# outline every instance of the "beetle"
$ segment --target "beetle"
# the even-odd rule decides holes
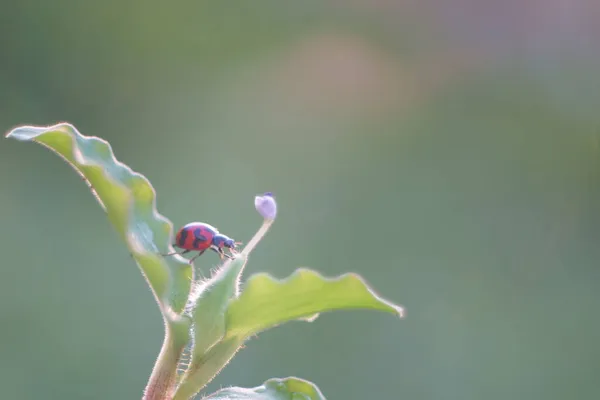
[[[182,255],[194,251],[200,252],[188,261],[191,263],[208,249],[212,250],[219,254],[222,260],[224,256],[230,258],[232,257],[224,253],[224,248],[229,248],[230,250],[235,250],[236,245],[239,244],[232,239],[222,234],[214,227],[206,223],[200,222],[192,222],[180,228],[176,235],[174,246],[183,249],[183,251],[177,251],[162,255],[167,256],[178,254]]]

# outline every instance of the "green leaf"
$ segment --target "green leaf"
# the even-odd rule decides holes
[[[188,398],[202,389],[228,362],[242,344],[234,340],[222,341],[225,334],[225,313],[230,300],[237,296],[239,292],[239,279],[247,260],[245,254],[238,254],[234,259],[228,261],[208,280],[199,284],[192,292],[187,312],[193,322],[193,346],[189,363],[182,377],[175,398]]]
[[[350,273],[334,279],[328,279],[309,269],[298,269],[289,279],[278,281],[266,273],[257,274],[249,278],[242,293],[238,295],[238,280],[246,261],[243,251],[237,259],[226,263],[202,288],[197,298],[192,304],[190,313],[194,322],[195,340],[201,344],[192,351],[192,359],[175,393],[174,400],[187,400],[199,392],[231,359],[243,344],[247,337],[261,331],[291,320],[302,319],[314,319],[316,313],[345,309],[370,309],[390,312],[402,316],[403,309],[377,296],[358,275]]]
[[[205,400],[325,400],[325,398],[316,385],[308,381],[293,377],[281,379],[275,378],[267,380],[263,385],[251,389],[235,387],[222,389],[205,398]]]
[[[196,365],[195,360],[201,357],[225,335],[225,313],[230,300],[238,294],[239,276],[246,263],[246,257],[238,254],[235,259],[226,262],[208,281],[200,283],[191,295],[189,313],[192,319],[194,328],[194,346],[192,352],[191,366]]]
[[[165,258],[159,254],[171,252],[172,223],[157,212],[155,191],[147,179],[116,159],[108,142],[97,137],[83,136],[72,124],[64,123],[48,127],[23,126],[16,128],[7,134],[8,138],[39,143],[59,155],[80,174],[89,187],[112,224],[132,255],[151,289],[159,306],[165,322],[165,337],[162,348],[146,388],[144,398],[149,399],[163,398],[175,383],[177,363],[186,344],[189,340],[190,320],[178,314],[183,310],[189,295],[192,278],[192,266],[181,258],[171,257]]]
[[[24,126],[16,128],[7,134],[8,138],[39,143],[58,154],[74,168],[85,180],[116,230],[127,246],[149,284],[161,307],[167,306],[176,312],[182,311],[187,300],[191,284],[192,270],[189,264],[174,257],[167,259],[158,254],[170,251],[170,243],[172,232],[172,223],[157,212],[155,191],[147,179],[116,159],[108,142],[97,137],[83,136],[72,124],[63,123],[54,126],[46,127]]]
[[[345,274],[335,279],[327,279],[313,270],[301,268],[297,270],[288,278],[284,280],[278,280],[265,273],[257,274],[249,278],[241,295],[230,303],[226,316],[227,330],[226,337],[246,337],[288,321],[300,319],[311,320],[315,318],[318,313],[336,310],[351,309],[369,309],[390,312],[402,317],[404,312],[401,307],[379,297],[362,279],[359,275],[352,273]]]

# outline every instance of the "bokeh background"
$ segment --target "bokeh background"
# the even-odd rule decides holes
[[[277,194],[280,210],[277,223],[251,259],[248,274],[262,270],[283,278],[302,265],[331,276],[350,271],[359,272],[381,295],[406,307],[407,319],[373,312],[343,312],[324,315],[311,324],[296,322],[266,332],[251,341],[210,385],[206,394],[226,385],[257,386],[270,377],[299,376],[316,382],[329,399],[498,399],[551,400],[600,398],[600,318],[600,157],[600,3],[593,0],[419,1],[350,0],[304,1],[138,1],[0,1],[0,124],[5,132],[19,124],[73,123],[82,133],[109,139],[118,158],[148,177],[158,192],[158,209],[178,226],[194,220],[207,221],[238,240],[247,241],[261,222],[253,207],[253,195],[270,189]],[[81,179],[63,161],[40,146],[5,140],[0,144],[0,255],[0,387],[2,400],[139,399],[162,341],[162,323],[156,304],[134,263]],[[215,254],[201,257],[198,264],[205,272],[218,263]]]

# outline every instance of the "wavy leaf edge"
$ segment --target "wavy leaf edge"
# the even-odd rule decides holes
[[[242,291],[239,296],[230,301],[226,314],[227,320],[227,328],[226,337],[231,337],[239,335],[247,335],[248,333],[243,330],[236,327],[237,320],[232,318],[232,314],[244,314],[239,312],[235,309],[242,306],[246,299],[254,295],[256,289],[257,283],[265,285],[265,284],[282,287],[293,285],[305,278],[313,279],[317,279],[325,285],[329,283],[341,283],[345,281],[354,281],[351,283],[358,283],[363,289],[367,291],[378,307],[345,307],[325,309],[317,312],[299,315],[281,322],[283,323],[295,320],[310,322],[315,320],[319,313],[347,309],[371,309],[381,311],[391,312],[395,314],[400,318],[405,318],[405,312],[404,308],[380,296],[365,280],[362,276],[356,273],[352,272],[345,273],[335,277],[327,277],[315,270],[304,267],[300,267],[287,277],[279,279],[265,272],[260,272],[252,275],[244,282]],[[266,327],[258,331],[250,333],[252,335],[271,328],[280,324],[280,323]]]
[[[106,213],[106,202],[96,191],[83,170],[78,166],[96,168],[100,170],[107,181],[122,188],[127,192],[129,199],[127,215],[127,224],[121,233],[119,226],[112,225],[123,238],[143,274],[146,278],[146,271],[142,266],[143,258],[151,255],[160,260],[172,280],[173,268],[192,268],[186,262],[175,257],[168,261],[154,253],[145,250],[144,245],[140,246],[139,242],[150,243],[154,247],[161,247],[153,240],[158,236],[170,237],[173,233],[173,224],[168,218],[158,212],[156,205],[156,191],[148,179],[143,175],[117,159],[110,143],[101,137],[82,135],[73,124],[64,122],[53,125],[47,126],[24,125],[15,127],[7,133],[5,137],[27,142],[35,142],[57,154],[82,177]],[[129,225],[134,217],[135,212],[136,194],[134,185],[149,194],[149,207],[150,211],[148,227],[152,230],[152,240],[148,241],[147,237],[138,238],[136,234],[131,235]],[[70,153],[65,155],[51,145],[46,143],[41,140],[44,136],[53,134],[68,137],[71,141]],[[149,282],[162,308],[167,300],[167,293],[161,294],[153,284]],[[95,156],[91,156],[85,152],[84,146],[88,148],[93,147],[102,148]],[[168,251],[172,246],[168,241],[162,244]],[[163,314],[167,317],[171,314],[163,310]],[[185,302],[182,298],[182,307],[175,307],[182,309]],[[164,232],[156,232],[160,228]],[[74,162],[69,159],[71,155]]]

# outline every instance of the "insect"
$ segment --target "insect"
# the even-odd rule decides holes
[[[191,263],[198,257],[203,254],[206,250],[210,249],[218,253],[221,259],[224,257],[233,258],[223,251],[227,248],[231,252],[236,250],[236,246],[241,243],[235,241],[227,236],[222,234],[214,227],[208,224],[200,222],[192,222],[182,227],[177,233],[173,246],[183,249],[183,251],[177,251],[162,255],[167,256],[178,254],[182,255],[192,251],[198,251],[199,253],[188,261]]]

